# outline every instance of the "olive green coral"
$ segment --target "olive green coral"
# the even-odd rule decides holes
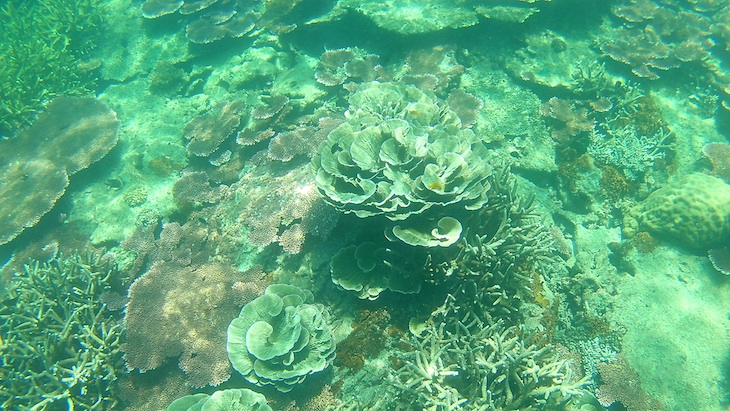
[[[335,342],[327,323],[328,315],[323,306],[311,304],[313,297],[310,292],[291,285],[275,284],[268,286],[264,294],[244,306],[239,316],[231,322],[228,328],[227,350],[229,358],[234,368],[242,374],[249,382],[259,385],[274,385],[279,391],[288,392],[305,379],[307,375],[321,371],[328,367],[334,358]]]
[[[46,101],[58,95],[83,94],[93,86],[94,77],[91,71],[99,64],[82,60],[99,34],[102,14],[94,11],[100,0],[53,0],[42,2],[30,2],[19,0],[9,0],[0,5],[0,22],[3,28],[3,39],[0,44],[0,135],[10,136],[23,126],[29,124]]]
[[[490,153],[480,139],[469,128],[464,128],[458,115],[445,103],[430,93],[424,92],[412,86],[395,83],[370,82],[364,84],[349,98],[350,106],[345,115],[348,121],[330,132],[318,155],[312,161],[316,185],[331,203],[345,212],[353,212],[360,217],[384,215],[391,220],[403,220],[414,214],[419,214],[435,206],[445,206],[458,203],[468,210],[478,209],[487,202],[488,180],[493,170],[488,160]]]

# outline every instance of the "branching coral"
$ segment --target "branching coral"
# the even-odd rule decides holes
[[[394,385],[401,394],[401,400],[409,404],[416,404],[417,408],[439,410],[462,409],[517,409],[534,410],[560,406],[577,400],[586,393],[582,388],[589,380],[575,378],[570,362],[558,359],[550,346],[539,347],[527,344],[523,332],[517,327],[506,327],[502,321],[484,322],[483,307],[476,303],[467,308],[450,297],[442,308],[435,312],[424,332],[411,338],[411,350],[401,351],[403,366],[394,371]]]
[[[25,266],[24,272],[17,273],[5,289],[0,310],[0,334],[2,338],[2,366],[0,370],[0,403],[3,409],[111,409],[117,405],[115,381],[123,369],[120,347],[123,330],[121,323],[102,303],[102,295],[120,283],[120,275],[112,261],[107,256],[87,255],[58,256],[43,264],[35,261]]]
[[[90,70],[98,66],[85,61],[83,55],[99,35],[102,14],[94,12],[99,0],[74,0],[68,1],[56,0],[40,3],[32,3],[16,0],[4,1],[0,9],[0,20],[3,24],[3,40],[0,44],[0,99],[0,136],[10,136],[23,126],[29,124],[46,101],[60,95],[77,95],[87,92],[94,80]]]

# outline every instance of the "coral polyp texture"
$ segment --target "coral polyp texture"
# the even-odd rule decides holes
[[[48,104],[45,110],[31,126],[20,131],[15,139],[0,142],[2,149],[0,156],[0,214],[4,216],[0,224],[0,245],[12,240],[26,228],[34,226],[53,206],[64,193],[69,183],[69,177],[104,157],[117,143],[119,122],[114,112],[95,98],[89,97],[58,97]]]
[[[630,237],[641,231],[648,231],[661,237],[684,244],[696,250],[704,251],[727,240],[730,235],[730,185],[716,177],[701,173],[693,173],[654,191],[647,198],[632,209],[624,218],[624,234]]]
[[[469,128],[464,128],[458,115],[434,95],[404,84],[371,82],[363,84],[349,99],[350,106],[345,115],[348,121],[330,132],[318,155],[312,161],[316,185],[331,204],[346,212],[351,212],[360,217],[383,215],[392,220],[403,220],[414,214],[420,214],[432,207],[441,207],[457,203],[467,209],[477,209],[487,202],[488,178],[493,170],[489,163],[490,153],[480,139]]]
[[[125,320],[128,329],[127,340],[123,347],[127,369],[145,372],[160,367],[166,359],[179,356],[179,366],[188,375],[188,383],[193,387],[216,386],[228,380],[232,372],[226,356],[225,341],[225,328],[227,323],[236,316],[242,300],[248,293],[247,288],[235,285],[240,282],[255,286],[255,278],[246,278],[246,273],[242,273],[218,263],[207,263],[200,266],[182,266],[174,263],[158,262],[151,267],[149,271],[135,281],[130,288]]]
[[[229,358],[234,368],[250,382],[259,386],[272,385],[280,391],[289,392],[309,375],[323,370],[329,366],[335,355],[335,342],[327,322],[329,317],[323,306],[312,303],[313,296],[310,291],[284,284],[273,284],[268,287],[263,295],[244,306],[239,316],[231,322],[228,328],[227,350]]]

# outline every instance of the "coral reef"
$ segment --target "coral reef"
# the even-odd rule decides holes
[[[239,316],[229,324],[227,346],[228,356],[234,368],[250,382],[261,386],[272,385],[282,392],[288,392],[301,382],[310,374],[322,371],[330,365],[335,356],[335,343],[328,324],[328,315],[323,306],[311,304],[313,297],[310,291],[281,283],[268,286],[263,296],[257,298],[243,307]]]
[[[0,212],[4,217],[0,225],[0,245],[12,240],[26,228],[34,226],[43,215],[47,213],[64,193],[69,183],[69,177],[104,157],[117,144],[118,121],[115,113],[97,99],[90,97],[68,97],[62,96],[55,99],[47,105],[46,110],[31,126],[19,132],[15,139],[0,142],[3,148],[0,158],[2,179],[0,183]]]
[[[206,0],[191,1],[175,0],[147,0],[142,6],[142,14],[145,18],[154,19],[177,12],[184,16],[190,16],[185,30],[187,38],[194,43],[205,44],[211,43],[227,37],[236,38],[244,36],[254,31],[259,31],[264,27],[271,28],[284,16],[299,3],[299,0],[284,2],[253,2]]]
[[[712,166],[712,174],[722,179],[730,185],[730,145],[722,143],[711,143],[706,145],[702,149],[702,151],[705,156],[710,162]]]
[[[643,201],[630,210],[624,218],[624,235],[630,238],[642,229],[654,234],[683,244],[695,250],[705,250],[726,240],[730,234],[730,186],[721,179],[701,173],[693,173],[654,191]]]
[[[266,399],[263,395],[247,389],[226,389],[228,390],[217,391],[210,395],[206,394],[197,394],[185,396],[175,400],[167,407],[165,411],[192,411],[196,410],[215,411],[271,411],[271,407],[268,406]]]
[[[365,15],[381,28],[407,35],[432,32],[450,28],[454,29],[476,25],[481,17],[517,23],[523,22],[533,14],[540,10],[537,6],[541,0],[510,0],[487,5],[477,1],[467,1],[456,3],[445,0],[439,0],[427,3],[419,0],[396,0],[387,4],[375,1],[340,0],[332,11],[316,20],[318,22],[336,19],[351,10]]]
[[[54,0],[38,4],[15,0],[9,0],[0,7],[0,19],[3,23],[4,39],[0,45],[0,61],[4,61],[0,68],[0,135],[9,138],[20,128],[29,124],[47,101],[61,95],[78,95],[87,93],[94,83],[93,70],[99,66],[99,62],[88,61],[88,51],[100,34],[102,23],[102,15],[95,12],[99,0]]]
[[[160,367],[167,358],[180,356],[179,365],[188,376],[187,383],[195,387],[216,386],[228,380],[231,374],[225,347],[225,326],[235,317],[243,302],[257,293],[249,290],[260,286],[257,269],[250,272],[240,272],[217,263],[207,263],[200,266],[182,266],[178,263],[159,261],[133,283],[129,290],[129,301],[126,311],[125,324],[127,328],[127,340],[123,347],[127,369],[145,372]]]
[[[4,287],[0,312],[0,329],[3,365],[0,369],[0,403],[3,409],[31,409],[35,410],[58,409],[112,409],[118,405],[116,379],[124,371],[120,348],[123,331],[121,321],[102,303],[102,295],[118,287],[121,277],[109,255],[84,254],[67,256],[59,255],[44,263],[32,261]]]

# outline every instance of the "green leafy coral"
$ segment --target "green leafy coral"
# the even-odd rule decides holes
[[[307,375],[324,370],[334,359],[335,343],[327,322],[328,314],[321,305],[310,304],[313,297],[310,292],[291,285],[275,284],[268,287],[264,294],[244,306],[239,317],[233,320],[228,329],[227,352],[233,367],[252,383],[259,385],[274,385],[279,391],[288,392],[297,384],[303,381]]]
[[[438,98],[413,86],[396,83],[364,83],[349,99],[350,106],[345,115],[349,120],[330,132],[318,155],[312,162],[316,185],[331,203],[345,212],[353,212],[359,217],[384,215],[391,220],[404,220],[410,216],[422,213],[432,207],[458,203],[471,210],[479,208],[487,202],[488,179],[492,172],[487,148],[471,130],[463,127],[459,116]]]
[[[7,284],[0,309],[0,327],[2,362],[0,369],[0,408],[41,410],[52,409],[111,409],[117,404],[115,383],[119,372],[123,367],[120,345],[123,330],[120,323],[101,301],[103,293],[111,290],[113,282],[119,279],[114,263],[108,258],[92,254],[59,256],[45,263],[31,262]]]
[[[0,22],[3,28],[3,39],[0,43],[0,126],[0,135],[11,135],[21,127],[30,123],[36,113],[47,100],[59,95],[76,95],[86,93],[92,85],[94,79],[90,71],[95,65],[84,60],[82,56],[91,46],[100,24],[101,14],[94,10],[99,0],[53,0],[42,2],[31,2],[19,0],[8,0],[0,9]]]
[[[217,391],[210,395],[201,393],[182,397],[174,401],[167,407],[165,411],[265,411],[271,411],[264,396],[248,389],[226,389],[228,390]]]

